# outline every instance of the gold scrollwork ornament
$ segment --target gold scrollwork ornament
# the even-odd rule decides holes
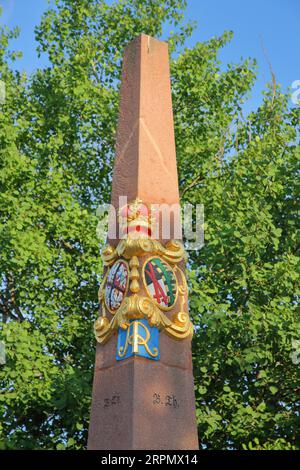
[[[176,271],[180,272],[182,279],[182,284],[179,288],[180,306],[181,310],[174,314],[171,319],[162,311],[150,297],[142,296],[135,294],[124,299],[121,305],[109,322],[107,316],[102,316],[97,319],[94,326],[95,335],[98,342],[104,345],[119,328],[128,329],[130,325],[130,320],[135,319],[146,318],[150,326],[154,326],[174,339],[181,340],[193,336],[193,326],[190,320],[188,313],[183,310],[186,301],[185,297],[187,292],[187,287],[185,277],[180,268],[176,267]]]
[[[110,311],[113,317],[109,320],[106,315],[105,286],[109,270],[106,274],[99,290],[99,300],[102,310],[102,314],[96,321],[94,327],[95,335],[98,342],[104,344],[120,328],[129,330],[130,320],[143,318],[147,319],[150,326],[156,326],[159,330],[163,331],[172,338],[180,340],[192,336],[193,332],[193,326],[185,309],[187,290],[187,285],[184,273],[178,266],[181,261],[186,260],[185,251],[182,242],[175,240],[170,240],[164,246],[158,241],[147,236],[147,226],[150,230],[155,220],[143,206],[141,200],[136,200],[120,210],[119,216],[123,222],[127,220],[128,226],[132,231],[128,230],[128,236],[120,240],[117,246],[106,245],[101,253],[104,267],[111,268],[115,262],[121,258],[128,261],[129,273],[129,289],[132,294],[128,296],[127,291],[118,309],[114,312]],[[138,295],[140,291],[140,258],[148,255],[160,257],[168,264],[175,275],[176,281],[176,300],[172,306],[177,302],[177,295],[180,300],[180,311],[169,318],[158,305],[152,297]],[[131,235],[138,227],[144,230],[144,236],[138,237]],[[180,283],[177,277],[176,273],[179,273]]]

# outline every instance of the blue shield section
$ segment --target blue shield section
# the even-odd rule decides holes
[[[136,320],[130,320],[130,326],[125,330],[120,328],[118,334],[117,352],[116,359],[119,361],[134,356],[144,357],[153,360],[160,360],[159,339],[159,330],[155,327],[151,327],[146,319],[138,319]]]

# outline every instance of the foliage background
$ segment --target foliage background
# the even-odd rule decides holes
[[[0,236],[1,255],[0,308],[2,317],[0,337],[6,344],[6,364],[0,366],[0,442],[3,449],[80,449],[86,446],[94,356],[93,322],[97,315],[97,292],[102,269],[96,232],[97,220],[95,212],[98,205],[109,200],[117,115],[121,57],[125,44],[141,32],[168,40],[172,55],[171,68],[177,154],[182,201],[205,204],[205,247],[198,252],[190,252],[191,314],[197,329],[193,342],[193,350],[200,446],[209,449],[300,449],[300,367],[295,345],[299,338],[299,142],[299,108],[290,108],[288,95],[282,92],[273,75],[258,109],[244,118],[242,109],[255,80],[256,64],[249,59],[236,64],[219,64],[218,53],[232,38],[231,31],[188,49],[183,47],[194,26],[184,21],[185,0],[123,0],[113,3],[102,0],[57,0],[56,8],[46,12],[36,30],[38,50],[49,55],[50,66],[27,76],[14,70],[13,63],[19,55],[10,51],[9,42],[19,31],[0,30],[0,78],[6,84],[6,102],[0,106]],[[168,38],[164,33],[166,23],[173,32]]]

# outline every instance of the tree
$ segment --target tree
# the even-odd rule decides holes
[[[173,66],[177,151],[181,168],[180,174],[183,201],[205,204],[205,247],[198,253],[190,252],[193,269],[191,276],[192,291],[191,304],[194,322],[200,327],[194,339],[194,364],[196,376],[200,442],[207,448],[242,448],[255,438],[268,447],[277,446],[279,438],[299,448],[300,441],[299,426],[299,365],[293,362],[293,345],[299,338],[299,219],[297,212],[299,205],[299,108],[289,109],[287,95],[281,93],[274,77],[265,94],[262,105],[245,120],[242,113],[243,96],[250,88],[253,78],[251,63],[245,62],[222,73],[216,59],[217,50],[229,37],[225,37],[197,45],[193,50],[185,52]]]
[[[191,315],[197,328],[193,344],[198,419],[201,445],[206,448],[271,448],[300,447],[299,422],[299,366],[292,361],[293,346],[299,338],[297,243],[299,189],[297,179],[299,156],[299,108],[289,109],[287,95],[281,93],[274,79],[259,109],[244,119],[241,109],[255,78],[255,63],[249,60],[223,68],[217,58],[218,51],[231,39],[231,32],[186,50],[182,47],[193,26],[183,19],[185,0],[122,0],[109,5],[103,0],[57,0],[56,8],[45,13],[36,31],[39,52],[49,54],[50,66],[27,77],[14,71],[7,53],[10,33],[3,30],[0,37],[0,79],[5,81],[7,97],[0,110],[1,260],[0,308],[3,316],[2,338],[6,344],[7,362],[0,369],[1,442],[3,448],[84,448],[86,444],[94,353],[93,322],[97,315],[97,293],[102,271],[96,228],[95,208],[101,203],[109,201],[122,51],[126,43],[141,32],[161,38],[166,23],[177,31],[167,38],[174,54],[171,66],[177,152],[182,200],[205,205],[206,243],[201,252],[190,252]]]

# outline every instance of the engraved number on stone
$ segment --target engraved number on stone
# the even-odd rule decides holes
[[[155,393],[153,395],[153,405],[163,405],[177,409],[178,407],[179,409],[179,404],[177,399],[175,395],[165,395],[162,400],[161,394]]]
[[[113,406],[121,404],[120,403],[120,395],[114,395],[110,398],[104,398],[103,406],[104,408],[108,408]]]

